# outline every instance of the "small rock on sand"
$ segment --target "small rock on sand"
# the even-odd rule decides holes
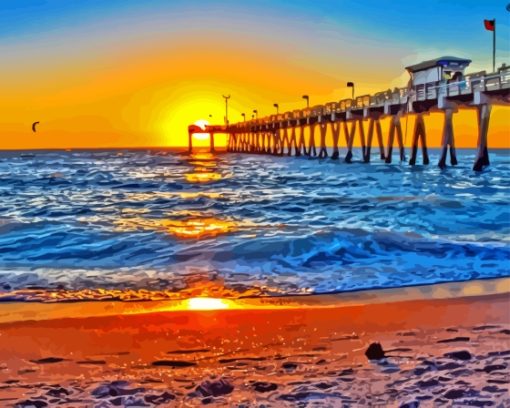
[[[380,360],[385,358],[386,356],[384,351],[380,343],[371,343],[365,353],[366,357],[370,360]]]
[[[254,383],[253,382],[252,386],[255,391],[263,393],[273,391],[277,389],[278,388],[277,384],[268,382],[262,382],[258,381]]]
[[[221,379],[213,381],[207,380],[203,382],[196,388],[196,392],[203,397],[218,396],[229,394],[234,390],[234,386],[230,384],[227,380],[221,378]]]
[[[449,358],[466,361],[471,359],[472,357],[470,352],[466,350],[462,350],[458,351],[450,352],[444,354],[444,356]]]

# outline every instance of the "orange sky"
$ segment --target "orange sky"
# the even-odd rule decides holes
[[[140,16],[128,13],[52,27],[35,35],[27,34],[0,40],[0,53],[5,56],[0,67],[0,149],[133,147],[138,146],[182,146],[187,144],[187,125],[199,119],[207,119],[214,123],[222,123],[224,115],[223,94],[231,94],[229,116],[231,122],[241,121],[241,111],[250,117],[253,109],[258,109],[261,116],[274,113],[273,102],[279,102],[281,112],[303,107],[302,93],[310,94],[311,105],[343,99],[351,94],[345,85],[346,78],[355,81],[357,95],[371,93],[407,84],[404,65],[446,53],[443,48],[416,51],[417,46],[403,42],[383,46],[381,34],[376,37],[360,29],[333,26],[325,17],[323,21],[291,19],[283,26],[278,16],[266,16],[255,24],[251,15],[233,12],[228,24],[221,25],[204,10],[202,14],[188,11],[172,17],[147,13]],[[489,147],[510,147],[510,108],[495,107],[491,120]],[[472,109],[455,115],[457,146],[472,147],[476,142],[476,117]],[[438,144],[442,119],[440,114],[434,114],[427,120],[430,146]],[[41,121],[37,133],[31,133],[31,123]]]

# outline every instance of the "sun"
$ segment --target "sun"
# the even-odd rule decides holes
[[[208,121],[203,119],[198,119],[194,124],[202,129],[206,130],[205,129],[205,127],[210,124],[209,123]],[[205,140],[209,138],[210,134],[208,133],[197,133],[193,134],[193,137],[198,140]]]

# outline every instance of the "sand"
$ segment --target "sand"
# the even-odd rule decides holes
[[[185,310],[153,311],[151,306],[124,304],[98,307],[96,303],[63,305],[19,304],[0,305],[2,320],[0,326],[0,406],[44,407],[181,406],[275,407],[298,406],[342,407],[347,406],[510,406],[509,384],[510,380],[510,296],[500,286],[506,287],[508,281],[502,280],[494,293],[472,295],[440,285],[426,289],[424,293],[444,293],[443,298],[410,298],[382,291],[378,295],[354,294],[332,298],[306,300],[297,308],[295,299],[282,307],[266,302],[260,307],[205,311]],[[366,348],[373,342],[380,342],[388,357],[377,361],[369,361],[365,355]],[[62,318],[59,308],[74,313]]]

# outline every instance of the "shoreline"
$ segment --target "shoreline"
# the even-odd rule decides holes
[[[13,322],[51,320],[66,317],[81,318],[122,315],[182,312],[182,311],[197,312],[205,310],[221,310],[226,312],[236,310],[316,309],[331,309],[376,304],[385,304],[412,301],[426,301],[510,294],[510,277],[473,280],[379,289],[360,290],[328,294],[296,295],[265,297],[215,298],[191,298],[211,300],[209,303],[197,302],[197,305],[190,304],[190,299],[168,300],[139,300],[134,301],[102,300],[43,302],[26,302],[10,301],[0,302],[0,324]]]

